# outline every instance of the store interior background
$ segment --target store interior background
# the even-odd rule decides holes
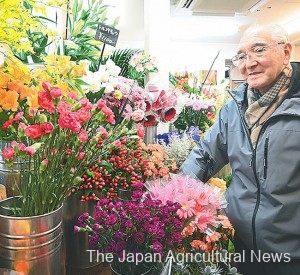
[[[187,71],[192,74],[196,74],[201,70],[208,70],[217,54],[219,54],[212,69],[217,71],[217,77],[218,87],[225,79],[225,72],[230,69],[230,80],[237,83],[241,80],[235,68],[231,67],[230,59],[236,52],[239,40],[244,30],[253,23],[269,23],[274,22],[280,24],[286,28],[290,36],[290,40],[294,47],[292,55],[292,61],[300,61],[300,0],[179,0],[110,0],[109,3],[114,2],[116,14],[120,15],[120,21],[117,27],[120,31],[118,42],[115,48],[142,48],[158,58],[159,73],[154,77],[166,88],[168,84],[168,73],[182,72]]]
[[[108,24],[119,16],[120,20],[116,28],[120,31],[116,47],[106,45],[104,53],[106,55],[117,49],[143,49],[157,58],[159,72],[150,76],[151,81],[158,83],[162,89],[170,90],[169,73],[183,74],[187,71],[190,76],[199,76],[199,72],[210,69],[212,62],[216,59],[211,69],[215,71],[217,76],[215,88],[221,91],[228,86],[232,88],[243,82],[236,67],[232,66],[231,61],[232,56],[236,54],[239,40],[245,29],[252,24],[259,23],[277,23],[285,27],[289,34],[293,49],[291,61],[300,61],[300,0],[103,0],[103,4],[109,5],[108,17],[112,20]],[[61,13],[58,17],[58,23],[55,28],[63,35],[65,31],[66,21],[66,14]],[[54,21],[58,10],[53,13]],[[85,5],[89,2],[82,1]]]

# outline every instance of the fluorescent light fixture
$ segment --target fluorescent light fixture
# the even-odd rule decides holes
[[[271,0],[261,0],[259,1],[251,7],[250,7],[249,11],[252,13],[259,9],[264,5],[270,1]]]

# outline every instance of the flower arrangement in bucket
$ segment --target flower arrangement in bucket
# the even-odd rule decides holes
[[[89,213],[83,213],[79,218],[79,224],[73,228],[77,232],[89,232],[90,243],[97,252],[99,257],[109,254],[112,268],[119,274],[133,275],[142,274],[151,269],[155,264],[157,269],[158,262],[161,262],[169,251],[176,249],[181,242],[182,238],[181,233],[184,224],[176,214],[180,207],[179,203],[174,203],[162,204],[160,200],[154,200],[148,195],[143,192],[143,184],[136,185],[130,201],[110,201],[106,198],[98,201],[94,215],[90,217]],[[156,257],[156,264],[153,257]]]
[[[79,186],[81,177],[87,167],[96,161],[99,157],[115,147],[119,138],[127,134],[136,133],[127,131],[125,123],[114,126],[115,120],[113,112],[103,102],[91,103],[85,98],[80,97],[71,92],[66,94],[59,88],[51,86],[47,81],[42,84],[43,89],[38,94],[38,103],[36,108],[27,108],[22,112],[17,112],[12,118],[5,122],[5,130],[13,133],[16,139],[12,141],[11,146],[3,150],[3,155],[8,165],[12,165],[14,158],[19,157],[24,161],[20,169],[21,183],[16,185],[21,201],[21,207],[15,209],[15,215],[24,216],[32,216],[47,213],[61,207],[66,195],[70,193],[71,189]],[[101,146],[97,143],[101,140]]]

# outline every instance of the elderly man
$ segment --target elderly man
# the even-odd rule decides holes
[[[226,192],[226,197],[228,204],[225,210],[235,229],[235,249],[241,256],[237,262],[238,271],[245,275],[300,275],[300,64],[290,62],[292,46],[289,42],[285,30],[277,25],[260,26],[256,25],[247,30],[240,41],[238,52],[232,59],[233,64],[237,66],[245,82],[230,93],[232,97],[220,110],[218,118],[214,124],[205,134],[201,141],[197,144],[181,167],[181,171],[185,174],[195,175],[205,182],[224,166],[229,163],[232,169],[232,181]]]

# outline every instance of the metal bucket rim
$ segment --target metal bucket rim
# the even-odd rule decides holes
[[[31,216],[21,217],[11,216],[5,215],[0,213],[0,218],[8,218],[12,220],[22,220],[26,219],[30,220],[45,217],[55,212],[57,212],[62,211],[63,205],[63,203],[60,207],[50,212],[43,214]],[[10,197],[0,201],[0,207],[2,207],[2,204],[11,200],[13,200],[17,198],[22,198],[19,196],[13,196],[15,197]]]

